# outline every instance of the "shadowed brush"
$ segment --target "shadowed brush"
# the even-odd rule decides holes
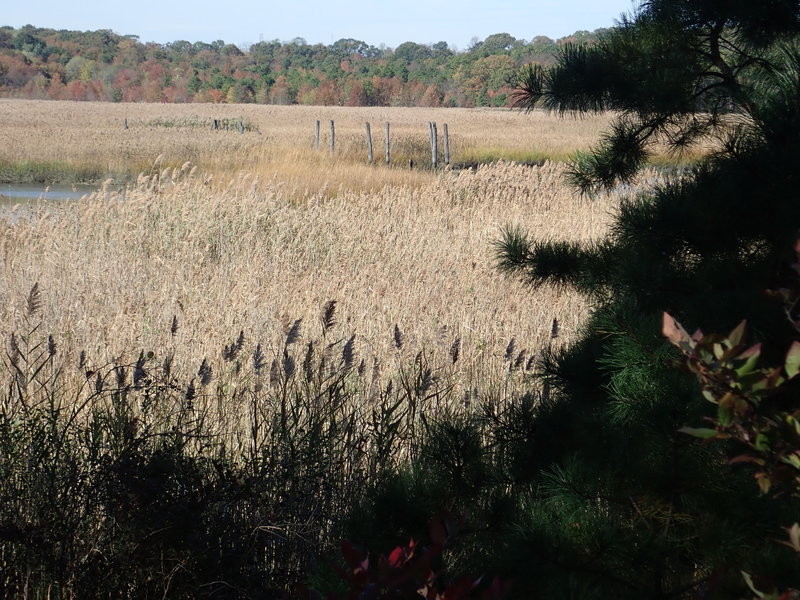
[[[253,368],[256,374],[259,376],[265,365],[265,356],[262,349],[260,342],[254,350],[252,359],[253,361]]]
[[[457,362],[459,358],[461,349],[461,336],[457,336],[450,348],[449,352],[453,365]]]
[[[200,385],[205,386],[209,384],[212,378],[212,368],[205,357],[201,364],[197,374],[200,379]]]
[[[357,334],[353,334],[349,339],[344,346],[342,353],[342,359],[345,366],[348,369],[352,367],[354,360],[354,341]]]
[[[331,300],[326,303],[322,314],[321,319],[323,330],[323,336],[331,328],[335,325],[335,314],[336,310],[337,302],[336,300]]]
[[[26,304],[26,309],[28,316],[32,316],[40,311],[42,304],[40,291],[38,281],[32,287],[29,293]]]
[[[285,342],[285,347],[295,343],[299,339],[301,330],[302,318],[300,318],[295,320],[291,327],[288,330]]]
[[[509,343],[506,348],[505,353],[505,360],[510,362],[513,358],[516,346],[516,339],[512,337]]]
[[[394,329],[393,335],[394,343],[397,349],[402,349],[404,340],[404,338],[397,324],[395,324]]]
[[[307,344],[305,356],[302,365],[303,370],[306,382],[310,382],[313,378],[314,345],[313,341],[309,340]]]

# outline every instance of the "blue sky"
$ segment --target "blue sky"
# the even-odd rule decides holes
[[[110,29],[120,34],[137,34],[142,41],[166,42],[180,40],[211,42],[218,39],[244,46],[263,40],[304,38],[310,43],[329,44],[341,38],[355,38],[377,46],[382,43],[392,48],[406,41],[431,43],[443,40],[461,50],[467,48],[473,38],[483,39],[494,33],[506,32],[517,38],[528,40],[537,35],[559,38],[579,30],[592,30],[613,25],[614,21],[634,7],[634,0],[495,0],[490,2],[474,0],[380,0],[368,3],[343,0],[225,0],[144,0],[119,2],[115,0],[30,0],[7,2],[3,9],[0,24],[18,27],[26,24],[57,29],[85,30]]]

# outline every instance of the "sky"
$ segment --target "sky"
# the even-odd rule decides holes
[[[2,9],[0,24],[18,28],[26,24],[46,28],[76,30],[110,29],[121,35],[138,35],[141,41],[164,43],[180,40],[210,42],[219,40],[245,47],[257,42],[274,40],[287,41],[300,37],[311,43],[330,44],[341,38],[354,38],[375,46],[382,44],[394,48],[407,40],[424,44],[446,41],[453,49],[466,50],[474,38],[481,40],[494,33],[508,33],[516,38],[528,41],[539,34],[557,39],[578,31],[612,26],[621,14],[632,11],[634,0],[381,0],[374,2],[343,0],[141,0],[119,2],[115,0],[41,0],[11,1]]]

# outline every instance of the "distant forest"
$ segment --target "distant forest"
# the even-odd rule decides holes
[[[578,32],[557,41],[541,35],[527,42],[502,32],[472,43],[466,51],[453,51],[445,41],[427,45],[407,41],[395,48],[376,47],[355,39],[341,39],[329,45],[309,44],[300,37],[288,42],[262,41],[244,49],[220,40],[211,43],[179,41],[164,44],[140,42],[136,35],[119,35],[109,30],[81,32],[40,28],[28,25],[21,28],[0,27],[0,96],[20,98],[112,101],[117,102],[206,102],[372,106],[447,106],[456,107],[507,106],[520,67],[529,63],[552,64],[558,47],[570,42],[593,42],[603,30]]]

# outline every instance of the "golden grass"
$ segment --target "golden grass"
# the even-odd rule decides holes
[[[362,123],[370,119],[376,140],[384,134],[376,124],[389,120],[398,139],[418,136],[427,144],[427,121],[449,122],[455,160],[478,151],[521,153],[527,146],[558,155],[590,144],[606,120],[562,121],[537,113],[530,115],[494,110],[177,105],[127,105],[0,100],[0,130],[13,142],[0,148],[0,160],[100,162],[107,171],[138,169],[146,173],[121,193],[111,186],[77,202],[44,206],[20,218],[1,220],[0,322],[6,335],[19,324],[25,297],[34,281],[42,288],[45,307],[44,331],[55,333],[63,353],[76,355],[82,349],[99,361],[136,353],[140,348],[175,352],[175,363],[197,367],[204,357],[218,365],[222,350],[242,329],[251,347],[258,343],[278,355],[289,323],[302,317],[306,334],[320,334],[319,314],[327,300],[338,300],[341,337],[355,333],[359,359],[401,365],[423,348],[434,366],[448,364],[448,351],[457,338],[463,342],[456,374],[458,387],[484,390],[490,385],[523,385],[521,369],[509,380],[505,352],[511,338],[527,357],[549,344],[552,319],[560,320],[560,344],[573,339],[588,310],[584,300],[574,293],[542,288],[534,291],[496,272],[492,247],[504,225],[519,225],[538,238],[588,242],[603,236],[619,197],[581,199],[563,184],[561,164],[526,166],[501,163],[472,170],[434,172],[366,164]],[[243,118],[261,134],[147,125],[157,118],[196,122],[211,118]],[[336,119],[338,155],[312,149],[315,120]],[[391,341],[396,323],[407,341],[403,353]],[[169,335],[173,314],[181,324],[176,337]],[[376,158],[382,158],[381,143],[376,142]]]
[[[315,190],[326,184],[334,190],[341,185],[366,184],[374,190],[386,185],[430,182],[430,174],[423,171],[410,175],[405,167],[411,158],[420,166],[429,165],[428,121],[437,121],[441,137],[444,122],[449,126],[453,162],[461,164],[501,158],[526,161],[563,157],[594,142],[607,123],[608,118],[564,119],[538,112],[528,115],[504,109],[352,108],[332,107],[192,104],[188,105],[83,103],[0,99],[0,128],[5,143],[0,148],[0,165],[49,165],[53,173],[96,173],[98,178],[126,176],[131,178],[148,169],[155,156],[163,155],[165,165],[175,167],[189,160],[206,173],[229,174],[244,170],[267,180],[276,176],[302,189]],[[392,163],[402,170],[399,174],[392,169],[370,169],[367,164],[365,124],[371,122],[376,163],[384,164],[385,122],[391,122]],[[211,131],[210,120],[244,121],[249,129],[242,135],[235,127],[226,131]],[[328,150],[329,120],[336,121],[336,160],[331,163]],[[314,151],[314,121],[321,121],[321,150]]]
[[[308,333],[320,333],[319,315],[326,300],[337,299],[342,332],[356,332],[358,357],[393,361],[392,332],[397,323],[411,349],[426,348],[434,365],[448,363],[447,352],[456,338],[462,338],[462,357],[458,364],[461,386],[480,387],[503,380],[505,348],[513,337],[518,348],[537,353],[548,342],[552,318],[560,319],[562,342],[573,337],[587,310],[581,297],[548,289],[528,291],[517,281],[504,278],[494,269],[491,244],[506,223],[519,224],[538,237],[590,241],[604,232],[616,199],[579,200],[560,183],[560,166],[525,167],[499,164],[470,171],[441,173],[426,187],[388,186],[376,193],[345,191],[334,197],[311,193],[303,202],[289,201],[281,184],[239,175],[220,191],[204,184],[203,177],[166,169],[122,193],[101,191],[77,202],[43,207],[30,216],[0,223],[2,273],[0,277],[0,319],[7,335],[18,321],[29,288],[37,281],[44,295],[44,330],[55,334],[63,351],[74,354],[83,349],[100,361],[148,349],[175,349],[177,364],[199,365],[204,356],[218,364],[223,346],[243,330],[248,341],[279,353],[288,323],[303,317]],[[181,325],[174,339],[169,329],[174,314]]]

